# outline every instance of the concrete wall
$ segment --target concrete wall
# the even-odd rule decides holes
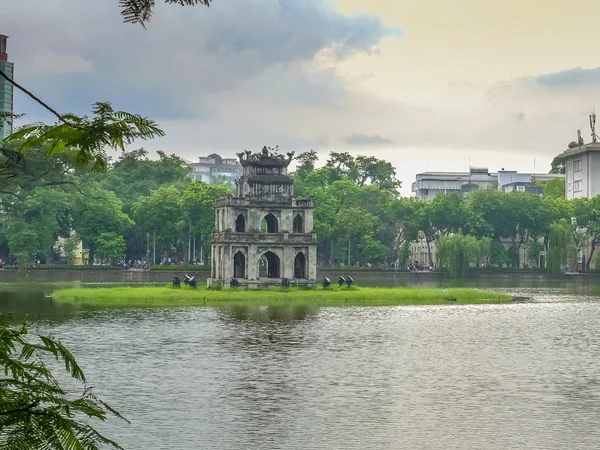
[[[0,282],[18,282],[39,283],[62,282],[104,283],[127,284],[166,284],[172,281],[173,275],[181,278],[186,274],[196,277],[199,285],[204,285],[209,275],[208,271],[163,270],[151,271],[96,270],[54,270],[36,269],[24,274],[20,274],[13,270],[0,270]],[[317,271],[316,281],[320,284],[324,276],[335,283],[340,275],[353,277],[357,285],[379,285],[383,286],[410,285],[420,284],[425,285],[434,284],[448,279],[446,274],[435,272],[424,272],[420,273],[408,272],[353,270]],[[594,274],[550,275],[535,273],[480,273],[472,275],[469,279],[497,281],[509,283],[513,287],[521,280],[538,281],[542,287],[548,282],[560,279],[578,279],[599,282],[600,276]]]
[[[570,200],[575,198],[590,197],[591,195],[589,179],[589,174],[593,173],[590,166],[591,161],[590,152],[567,157],[566,166],[566,198]],[[576,182],[580,182],[580,187],[576,190]],[[600,169],[599,165],[596,169]]]

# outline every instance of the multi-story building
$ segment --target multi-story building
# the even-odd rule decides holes
[[[219,155],[214,153],[204,157],[199,157],[197,162],[190,163],[191,171],[189,175],[192,180],[197,181],[201,181],[210,184],[217,184],[226,183],[233,187],[236,180],[242,175],[242,166],[237,158],[223,158]]]
[[[512,190],[542,194],[544,190],[536,182],[545,183],[553,179],[564,177],[564,175],[552,174],[520,173],[503,169],[497,172],[491,172],[486,168],[479,168],[471,167],[469,172],[426,172],[416,175],[416,180],[412,185],[412,190],[417,199],[425,201],[431,200],[441,193],[457,192],[463,194],[479,189],[499,189],[507,192]]]
[[[600,193],[600,142],[595,142],[579,145],[573,141],[562,155],[565,159],[565,171],[566,177],[565,190],[566,198],[569,200],[582,197],[592,198]]]
[[[12,115],[14,110],[13,89],[13,85],[3,77],[0,77],[0,141],[2,140],[12,133],[13,127],[13,122]],[[14,76],[14,64],[8,61],[7,48],[7,42],[8,36],[0,35],[0,70],[12,80]]]

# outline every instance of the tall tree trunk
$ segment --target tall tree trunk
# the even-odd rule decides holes
[[[93,265],[94,253],[94,247],[92,243],[91,242],[89,246],[88,259],[88,265],[92,266]]]
[[[591,240],[591,249],[586,262],[585,267],[585,271],[588,272],[589,272],[589,270],[592,259],[594,255],[596,243],[596,239],[594,236]]]
[[[430,266],[433,266],[432,256],[431,255],[431,250],[430,241],[427,237],[426,239],[428,255],[429,262]]]

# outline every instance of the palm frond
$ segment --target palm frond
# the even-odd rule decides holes
[[[0,316],[0,372],[4,372],[7,378],[0,379],[0,449],[16,448],[25,450],[44,449],[70,449],[93,450],[106,446],[121,449],[118,444],[98,432],[82,419],[86,418],[104,421],[109,414],[125,420],[120,414],[93,394],[91,388],[85,387],[81,396],[69,398],[44,363],[44,354],[64,361],[66,370],[76,379],[84,381],[85,377],[73,356],[60,342],[44,336],[34,336],[34,341],[29,340],[27,327],[10,328],[10,319]]]
[[[121,9],[121,14],[125,23],[141,24],[145,28],[147,23],[151,20],[155,6],[155,0],[119,0],[119,6]],[[165,3],[170,4],[177,4],[183,6],[190,6],[201,5],[210,6],[211,0],[165,0]]]

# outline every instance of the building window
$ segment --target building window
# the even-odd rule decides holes
[[[574,191],[576,192],[580,192],[582,189],[582,181],[580,180],[576,180],[578,181],[574,181]]]
[[[523,192],[525,191],[525,187],[523,186],[517,186],[517,191],[519,192]]]
[[[572,169],[572,161],[568,161],[568,171],[571,171]]]
[[[582,169],[582,160],[578,160],[574,161],[574,171],[581,171]]]

